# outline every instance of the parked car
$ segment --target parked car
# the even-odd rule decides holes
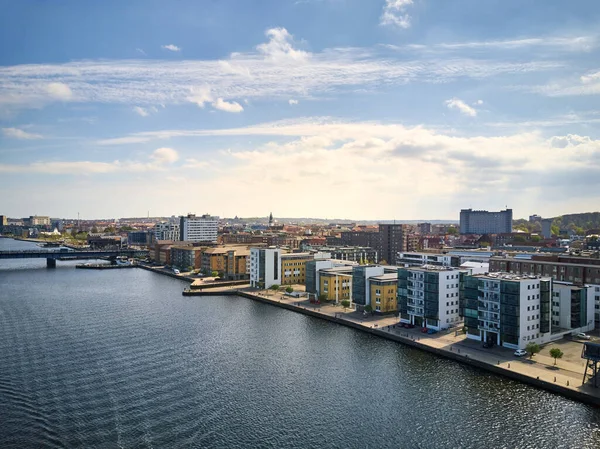
[[[522,349],[517,349],[514,353],[515,356],[520,357],[527,355],[527,351],[526,351]]]
[[[178,269],[173,269],[173,273],[178,275],[179,273],[180,275],[180,270]]]
[[[575,336],[576,338],[586,340],[590,340],[591,338],[590,336],[584,333],[577,333]]]

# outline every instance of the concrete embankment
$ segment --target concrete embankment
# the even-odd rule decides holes
[[[172,272],[162,269],[151,267],[144,265],[140,264],[136,264],[135,267],[141,268],[145,270],[154,272],[155,273],[167,276],[174,278],[191,283],[195,280],[194,278],[187,276],[182,275],[178,275]]]
[[[567,386],[540,379],[540,376],[528,375],[510,368],[510,362],[506,367],[479,360],[464,352],[449,350],[425,344],[418,337],[402,336],[386,328],[376,328],[339,317],[340,313],[335,316],[326,314],[304,307],[251,293],[240,291],[231,291],[229,292],[205,292],[205,296],[214,295],[236,295],[264,303],[269,304],[349,327],[383,338],[404,344],[421,350],[481,369],[549,391],[593,406],[600,407],[600,393],[590,387],[586,387],[590,392],[582,391],[582,389],[574,386]]]

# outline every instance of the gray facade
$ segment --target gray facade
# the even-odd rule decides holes
[[[497,212],[491,212],[484,210],[463,209],[460,213],[460,234],[491,234],[512,233],[512,218],[513,220],[512,208]]]

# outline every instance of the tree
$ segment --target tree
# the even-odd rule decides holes
[[[108,233],[111,234],[115,232],[115,228],[111,226],[104,228],[104,233]]]
[[[350,301],[348,300],[343,300],[342,299],[341,304],[344,308],[345,311],[350,305]]]
[[[286,291],[289,295],[290,294],[295,290],[290,286],[289,285],[286,289]]]
[[[216,271],[212,271],[211,274],[212,277],[216,277],[220,274]]]
[[[458,234],[458,229],[455,227],[453,226],[448,228],[447,233],[451,235],[455,235]]]
[[[373,309],[371,305],[367,305],[364,307],[364,311],[368,313],[370,313],[374,310]]]
[[[269,288],[275,292],[277,292],[280,288],[281,287],[277,284],[275,284],[273,285]]]
[[[319,298],[319,301],[324,302],[322,301],[327,301],[327,299],[328,299],[326,294],[322,293],[323,294],[320,294],[318,298]]]
[[[549,351],[551,357],[553,357],[555,361],[554,360],[554,365],[556,365],[558,359],[562,358],[564,354],[559,348],[551,348]]]
[[[539,344],[538,344],[534,342],[529,342],[531,343],[528,343],[525,349],[530,355],[530,359],[537,353],[539,353],[541,348],[540,348]]]

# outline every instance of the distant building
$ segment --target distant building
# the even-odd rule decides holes
[[[129,245],[141,246],[145,246],[150,245],[151,241],[152,234],[147,231],[129,231],[127,237]]]
[[[186,216],[181,216],[179,225],[180,229],[180,236],[179,240],[183,241],[200,242],[216,242],[218,234],[218,226],[219,218],[217,217],[206,214],[198,217],[193,214],[189,214]]]
[[[539,222],[542,220],[542,217],[536,214],[534,214],[529,216],[529,221],[530,223]]]
[[[398,285],[397,298],[401,321],[415,325],[439,330],[446,329],[457,324],[462,321],[459,312],[459,300],[461,279],[465,275],[460,269],[447,267],[431,266],[398,268]]]
[[[432,224],[430,223],[419,223],[418,226],[418,230],[421,235],[431,234],[432,230]]]
[[[8,217],[4,215],[0,215],[0,226],[7,226],[8,224]]]
[[[163,240],[167,240],[180,241],[180,227],[179,223],[170,222],[162,222],[156,223],[154,229],[155,239],[156,241]]]
[[[50,226],[51,222],[50,217],[46,216],[31,216],[28,218],[28,222],[30,226]]]
[[[281,286],[281,270],[280,263],[282,252],[281,248],[250,248],[250,283],[251,287],[267,289],[276,284]]]
[[[396,257],[396,265],[405,267],[414,266],[431,265],[449,267],[457,267],[460,265],[461,261],[459,256],[455,256],[448,254],[438,254],[415,252],[399,252]]]
[[[377,248],[379,245],[379,232],[359,231],[346,231],[340,233],[339,244],[337,238],[327,238],[327,244],[335,246],[341,245],[342,246],[351,246],[366,247]]]
[[[170,264],[174,267],[184,270],[193,269],[198,269],[200,268],[202,252],[202,247],[175,245],[170,247]]]
[[[552,219],[542,219],[541,222],[541,232],[544,239],[550,239],[552,236],[551,225],[552,227]]]
[[[512,233],[512,218],[513,220],[512,208],[497,212],[490,212],[483,210],[462,209],[460,213],[460,234],[489,234]]]
[[[395,261],[397,253],[407,251],[413,251],[417,249],[418,241],[418,236],[410,232],[410,226],[403,224],[379,224],[379,239],[378,250],[380,261],[384,261],[390,264],[395,264]]]

